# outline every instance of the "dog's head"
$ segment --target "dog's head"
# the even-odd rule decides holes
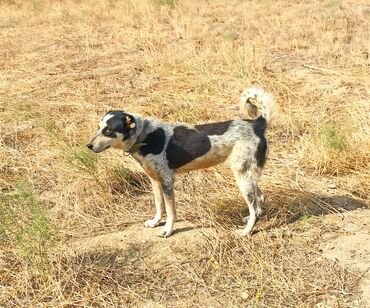
[[[131,114],[127,113],[123,111],[110,111],[103,117],[99,124],[98,130],[95,134],[91,139],[87,145],[88,148],[96,153],[99,153],[111,147],[128,151],[135,142],[134,138],[136,133],[138,124],[136,118]]]

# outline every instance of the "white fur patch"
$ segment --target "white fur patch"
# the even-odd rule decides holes
[[[107,116],[106,114],[100,122],[99,125],[100,130],[104,129],[107,125],[107,121],[115,116],[112,114],[107,114]]]
[[[256,100],[261,105],[256,107],[261,111],[262,115],[266,120],[268,124],[270,123],[277,110],[277,106],[274,98],[272,94],[262,89],[258,88],[247,88],[242,92],[240,99],[240,103],[241,111],[245,111],[248,112],[248,99],[252,98]]]

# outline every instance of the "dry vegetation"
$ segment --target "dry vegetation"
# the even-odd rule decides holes
[[[113,306],[136,305],[200,306],[313,307],[317,304],[332,307],[362,306],[357,286],[360,273],[351,272],[341,265],[321,257],[317,245],[330,227],[324,223],[321,215],[346,209],[338,207],[340,196],[366,204],[369,193],[369,63],[369,31],[370,9],[367,1],[324,0],[320,1],[155,0],[97,1],[34,1],[0,0],[0,11],[0,306]],[[115,150],[95,156],[83,148],[103,112],[113,108],[120,108],[170,121],[200,123],[229,119],[238,116],[237,107],[240,90],[252,84],[262,86],[274,93],[282,109],[269,134],[271,145],[270,158],[261,181],[261,188],[268,197],[265,216],[258,224],[258,232],[251,238],[235,238],[232,233],[247,210],[227,165],[179,177],[176,188],[179,217],[193,227],[166,240],[158,239],[141,225],[154,212],[153,199],[148,181],[130,159]],[[121,245],[89,245],[97,235],[112,236],[129,232]]]

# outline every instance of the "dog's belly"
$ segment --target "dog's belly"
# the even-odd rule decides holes
[[[182,166],[177,169],[176,168],[176,173],[183,173],[194,170],[208,168],[219,164],[223,162],[227,159],[230,154],[231,150],[231,147],[225,147],[221,149],[217,147],[213,148],[208,152],[204,155],[197,158]]]

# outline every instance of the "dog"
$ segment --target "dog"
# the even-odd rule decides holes
[[[172,234],[176,217],[174,190],[175,175],[198,169],[207,168],[222,163],[230,156],[230,164],[237,183],[249,209],[249,215],[245,228],[236,232],[242,236],[250,235],[258,219],[262,213],[262,205],[264,197],[258,186],[258,181],[268,156],[268,144],[265,136],[265,132],[275,113],[277,105],[272,95],[262,89],[254,88],[249,88],[242,93],[240,101],[240,109],[248,115],[250,119],[239,119],[207,124],[197,125],[193,127],[182,124],[168,124],[153,118],[145,117],[120,110],[110,111],[101,119],[98,130],[86,146],[95,153],[99,153],[111,148],[119,149],[129,154],[142,168],[149,177],[152,185],[155,198],[156,213],[153,219],[145,221],[144,226],[152,228],[159,224],[165,211],[167,215],[166,223],[157,235],[161,237],[168,237]]]

